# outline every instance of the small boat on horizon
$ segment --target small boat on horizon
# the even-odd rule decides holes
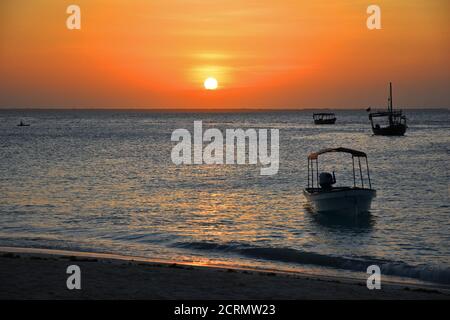
[[[334,124],[336,121],[336,117],[334,113],[314,113],[313,116],[314,122],[316,125],[323,124]]]
[[[376,197],[376,190],[372,189],[367,156],[364,152],[340,147],[338,148],[331,148],[325,149],[312,153],[308,156],[308,185],[303,191],[304,195],[315,211],[319,213],[349,216],[355,216],[370,212],[372,199]],[[324,172],[319,173],[318,168],[319,168],[318,159],[319,155],[332,152],[348,153],[352,155],[353,173],[353,186],[334,187],[336,180],[334,173]],[[368,188],[364,186],[364,181],[361,164],[361,158],[365,159],[366,164]],[[357,186],[357,182],[355,167],[355,159],[358,159],[360,178],[360,186]]]
[[[389,90],[388,107],[388,111],[370,112],[369,117],[374,135],[395,136],[403,136],[405,133],[407,128],[406,121],[406,116],[402,115],[402,110],[393,111],[392,83],[390,82]],[[385,119],[383,123],[387,122],[387,126],[383,126],[379,123],[381,119]],[[371,109],[370,107],[367,110],[369,113]]]
[[[21,120],[19,124],[16,125],[18,126],[23,127],[27,127],[31,125],[30,124],[26,124]]]

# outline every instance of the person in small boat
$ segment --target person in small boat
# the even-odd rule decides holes
[[[331,190],[336,182],[334,171],[332,172],[334,173],[324,172],[320,173],[319,178],[319,183],[321,188],[325,190]]]

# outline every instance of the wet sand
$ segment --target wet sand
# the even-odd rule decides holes
[[[88,253],[53,250],[6,248],[0,248],[0,299],[450,299],[450,290],[416,285],[388,283],[382,282],[382,290],[368,290],[365,281],[306,275],[306,274],[211,266],[201,266],[106,254]],[[78,265],[81,270],[81,290],[68,290],[66,286],[67,277],[66,270],[69,265]]]

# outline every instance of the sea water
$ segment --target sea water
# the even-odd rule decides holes
[[[364,274],[369,265],[375,264],[381,267],[382,274],[450,285],[450,236],[449,169],[450,123],[448,110],[406,110],[409,129],[404,137],[373,136],[366,111],[336,111],[337,121],[335,125],[313,125],[312,111],[194,113],[98,110],[85,111],[77,110],[2,110],[0,117],[0,246],[18,246],[116,253],[160,259],[165,259],[299,270],[315,269],[325,273],[344,272],[349,275]],[[307,154],[324,148],[340,146],[365,151],[368,156],[372,186],[378,191],[369,216],[353,219],[334,218],[311,212],[301,191],[307,185]],[[261,176],[257,165],[176,165],[171,162],[172,132],[180,128],[193,128],[194,120],[203,120],[203,128],[279,129],[279,170],[274,176]],[[344,154],[327,154],[319,158],[319,171],[334,171],[339,185],[353,185],[351,156]],[[32,125],[28,127],[17,127],[20,120]]]

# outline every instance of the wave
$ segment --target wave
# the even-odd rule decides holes
[[[328,255],[288,248],[262,247],[258,247],[240,243],[228,243],[222,244],[211,242],[178,242],[172,245],[175,247],[196,250],[213,251],[240,255],[244,257],[274,261],[297,264],[310,265],[352,271],[366,272],[368,266],[373,265],[379,266],[381,270],[381,274],[409,278],[442,284],[450,285],[450,267],[413,266],[401,261],[392,261],[370,257],[348,257]]]

